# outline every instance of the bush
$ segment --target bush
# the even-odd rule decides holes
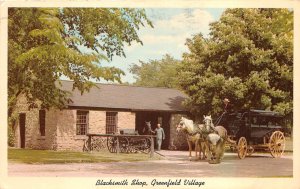
[[[10,126],[8,126],[8,146],[13,147],[14,147],[15,141],[14,131],[12,127]]]

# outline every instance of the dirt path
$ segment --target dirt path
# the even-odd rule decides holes
[[[271,158],[271,154],[255,154],[251,157],[247,157],[243,160],[239,160],[236,154],[230,153],[226,153],[223,162],[220,164],[209,164],[203,160],[197,161],[195,160],[189,161],[187,155],[188,152],[176,151],[161,151],[159,152],[165,156],[164,160],[137,162],[92,163],[62,164],[31,164],[9,163],[8,168],[8,172],[9,176],[58,176],[78,176],[82,177],[99,176],[105,177],[132,176],[144,176],[149,177],[153,176],[164,177],[285,177],[293,175],[293,159],[292,154],[277,159]]]

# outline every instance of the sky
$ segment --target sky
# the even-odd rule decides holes
[[[224,9],[189,9],[161,8],[159,9],[146,9],[147,17],[153,22],[154,28],[149,26],[143,27],[138,31],[139,36],[143,43],[143,45],[134,43],[130,46],[125,46],[124,50],[125,50],[126,57],[120,57],[114,56],[111,62],[100,63],[103,66],[113,66],[121,69],[125,72],[125,76],[122,76],[121,81],[124,82],[133,83],[135,80],[133,76],[129,71],[130,66],[134,64],[139,64],[139,60],[145,62],[149,62],[149,60],[160,60],[164,55],[169,54],[176,59],[181,60],[182,54],[188,51],[186,46],[184,45],[187,38],[191,38],[193,34],[201,33],[205,36],[208,36],[209,32],[209,23],[219,20],[220,17]]]

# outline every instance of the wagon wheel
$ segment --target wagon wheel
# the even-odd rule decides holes
[[[138,151],[136,147],[137,146],[131,145],[130,145],[128,149],[128,152],[131,153],[136,153]]]
[[[280,157],[281,157],[284,151],[285,147],[285,139],[284,134],[280,131],[277,131],[273,132],[270,138],[269,143],[269,147],[271,155],[275,158]]]
[[[255,149],[251,146],[250,145],[247,149],[247,156],[251,156],[253,154],[254,150]]]
[[[89,147],[89,143],[87,139],[86,141],[85,139],[83,147],[83,152],[89,152],[90,151]]]
[[[117,151],[117,138],[115,137],[108,137],[107,140],[107,147],[109,151],[109,152],[114,153],[118,152]]]
[[[247,141],[245,137],[241,137],[238,142],[237,149],[238,156],[240,159],[244,159],[247,153]]]
[[[92,137],[91,144],[91,148],[90,146],[91,151],[96,151],[96,146],[98,145],[95,144],[95,140],[97,139],[93,138]]]
[[[143,146],[144,144],[143,152],[145,153],[149,153],[151,150],[151,142],[150,138],[146,138],[144,141],[144,142]]]
[[[130,138],[129,143],[127,150],[128,153],[136,153],[137,151],[137,150],[134,139],[132,138]]]
[[[124,137],[120,138],[120,152],[123,153],[128,153],[129,149],[129,141],[127,137]]]
[[[99,152],[99,150],[104,149],[106,145],[105,146],[106,142],[106,139],[104,138],[99,138],[95,141],[96,147],[95,147]]]
[[[96,139],[92,140],[91,145],[91,149],[94,151],[99,151],[104,148],[105,148],[105,141],[106,143],[105,139],[101,138],[94,138]]]

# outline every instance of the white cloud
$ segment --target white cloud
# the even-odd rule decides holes
[[[214,19],[212,15],[207,11],[199,9],[195,9],[195,10],[188,12],[188,11],[178,14],[174,16],[169,19],[160,20],[155,23],[154,22],[154,27],[161,28],[159,29],[171,30],[176,33],[190,31],[190,33],[196,33],[201,32],[207,35],[209,30],[209,23],[213,21],[214,21]]]
[[[141,38],[144,44],[151,44],[162,43],[160,44],[167,43],[175,43],[182,42],[183,37],[187,37],[186,36],[178,35],[162,35],[150,34],[146,34],[142,36],[141,37]]]
[[[179,51],[183,52],[187,52],[188,50],[187,46],[183,43],[179,43],[178,45],[177,43],[177,49],[178,47]]]
[[[150,45],[153,47],[153,45],[156,45],[157,50],[162,48],[162,46],[170,45],[174,48],[178,48],[177,51],[186,51],[185,42],[187,38],[191,38],[193,34],[201,32],[205,36],[207,36],[209,32],[209,23],[215,20],[214,19],[213,16],[207,11],[200,9],[190,9],[180,13],[168,18],[159,20],[154,22],[154,29],[147,28],[143,28],[139,33],[140,38],[143,42],[144,45],[142,47],[140,44],[134,43],[130,46],[126,46],[126,52],[133,52],[140,48],[144,48]]]
[[[209,23],[215,20],[214,19],[213,16],[207,11],[199,9],[192,9],[194,10],[182,12],[171,17],[167,19],[168,18],[154,22],[154,29],[148,30],[144,30],[140,34],[140,38],[143,42],[145,47],[146,46],[150,45],[152,48],[155,44],[155,50],[158,51],[170,46],[177,52],[182,52],[187,50],[185,43],[187,38],[191,38],[193,34],[201,33],[207,36],[209,32]]]
[[[182,53],[188,50],[185,44],[186,38],[191,38],[193,34],[201,33],[205,36],[207,36],[209,32],[209,22],[215,21],[213,15],[214,15],[216,20],[218,18],[213,11],[200,9],[152,9],[149,15],[154,24],[154,28],[147,27],[143,27],[137,32],[144,45],[134,43],[130,46],[126,45],[125,47],[126,58],[115,56],[111,62],[103,65],[108,66],[114,66],[123,70],[127,74],[122,77],[122,81],[127,81],[131,83],[135,81],[132,74],[127,69],[133,64],[139,63],[139,60],[146,62],[150,60],[159,60],[167,53],[177,59],[182,59]]]
[[[131,44],[131,46],[126,45],[125,50],[126,48],[126,52],[132,52],[136,49],[141,47],[143,46],[139,43],[134,42],[134,43]]]

